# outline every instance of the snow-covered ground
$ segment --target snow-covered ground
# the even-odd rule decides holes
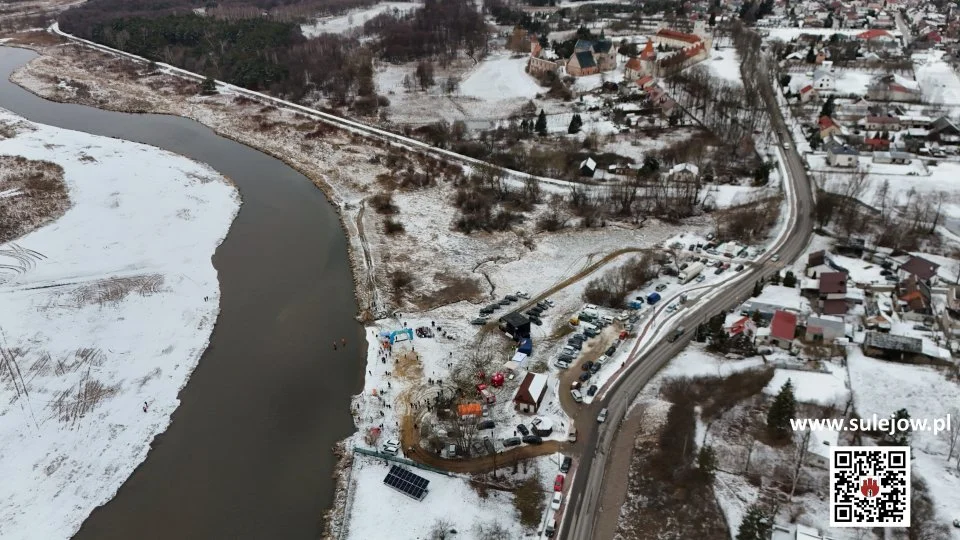
[[[740,60],[735,48],[731,47],[725,47],[718,50],[713,50],[710,57],[704,61],[703,65],[707,66],[712,74],[722,79],[742,85],[742,80],[740,70]]]
[[[0,376],[0,536],[6,540],[69,538],[94,508],[108,501],[138,464],[145,460],[151,439],[165,430],[178,403],[177,396],[205,349],[218,312],[219,287],[211,256],[226,234],[239,206],[237,191],[211,168],[153,147],[29,123],[34,128],[0,142],[0,153],[54,162],[62,166],[72,207],[58,220],[0,247],[0,345],[8,361]],[[16,121],[20,118],[0,109],[0,121]],[[38,255],[24,258],[22,250],[32,250]]]
[[[498,100],[508,98],[532,98],[545,90],[526,71],[527,56],[519,58],[497,58],[484,61],[463,80],[460,86],[461,95],[491,100]]]
[[[862,33],[865,29],[848,29],[814,28],[779,27],[774,28],[763,28],[762,32],[768,33],[768,39],[778,39],[787,42],[794,40],[802,34],[819,35],[828,37],[834,34],[839,34],[849,36],[856,35]],[[892,35],[898,36],[900,32],[891,31]]]
[[[846,386],[846,374],[844,370],[832,364],[827,363],[823,365],[829,373],[789,369],[776,369],[770,382],[763,391],[768,394],[774,396],[778,393],[783,385],[789,380],[794,389],[794,394],[798,402],[813,403],[826,406],[833,405],[843,406],[848,396],[849,392]]]
[[[310,24],[301,24],[301,31],[305,37],[312,38],[324,33],[340,34],[361,27],[368,21],[383,13],[400,15],[406,14],[423,6],[419,2],[384,2],[371,7],[353,10],[346,15],[321,18]]]
[[[960,79],[953,67],[943,59],[945,51],[939,50],[932,50],[927,52],[914,54],[913,57],[915,77],[920,84],[920,88],[925,102],[930,103],[950,105],[960,105]]]

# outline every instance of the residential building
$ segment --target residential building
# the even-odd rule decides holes
[[[796,336],[797,314],[786,311],[777,310],[774,314],[771,322],[769,339],[770,343],[788,351],[791,347]]]
[[[837,339],[846,336],[846,323],[841,317],[826,315],[812,315],[808,317],[806,324],[805,339],[811,341],[821,341],[826,343],[830,343]]]
[[[589,177],[593,177],[596,171],[597,164],[592,158],[588,157],[580,163],[580,167],[579,168],[581,176]]]
[[[547,390],[547,384],[548,380],[547,375],[535,373],[527,373],[514,396],[513,401],[516,408],[519,412],[531,414],[537,413]]]
[[[957,144],[960,140],[960,128],[951,120],[945,116],[941,116],[932,122],[928,128],[928,139],[945,144]]]
[[[829,470],[830,466],[831,452],[830,447],[839,445],[839,431],[831,429],[823,429],[819,430],[812,430],[808,443],[807,463],[814,467]],[[798,528],[797,540],[802,540],[815,539],[819,540],[821,538],[818,534],[815,536],[807,531],[801,536],[799,527],[803,527],[801,524]],[[816,533],[815,529],[812,533]]]
[[[740,312],[744,315],[751,315],[757,311],[763,319],[770,320],[779,309],[799,314],[809,312],[809,301],[801,296],[798,289],[786,287],[779,285],[766,285],[759,296],[748,299],[743,305]]]
[[[821,140],[826,141],[831,137],[842,134],[842,129],[830,116],[821,116],[818,120],[818,125],[820,132],[820,136]]]
[[[814,99],[818,96],[818,91],[811,85],[809,84],[800,89],[799,94],[799,99],[801,103],[806,103]]]
[[[890,360],[901,361],[916,361],[923,353],[923,344],[920,338],[884,333],[869,330],[865,335],[863,346],[864,355]]]
[[[880,29],[871,29],[856,35],[859,40],[871,42],[890,41],[895,42],[896,38],[888,31]]]
[[[836,84],[836,80],[834,70],[830,61],[824,61],[819,68],[814,71],[812,84],[815,89],[819,91],[831,91],[835,90]]]
[[[921,100],[921,94],[918,86],[915,81],[909,80],[894,74],[884,74],[876,76],[868,87],[867,94],[867,98],[874,101],[886,101],[917,102]]]
[[[678,182],[693,182],[699,177],[699,170],[697,166],[690,163],[681,163],[672,167],[666,176],[672,180]]]
[[[637,79],[644,75],[643,63],[639,57],[631,57],[626,63],[624,67],[624,78],[626,81]]]
[[[613,43],[609,40],[590,41],[586,40],[578,40],[574,47],[574,51],[566,65],[566,70],[568,74],[575,77],[589,75],[612,70],[616,68],[616,52],[613,48]]]
[[[905,274],[914,276],[918,279],[932,283],[936,282],[937,271],[940,265],[918,256],[912,256],[900,266],[899,271]]]
[[[859,160],[859,152],[854,148],[848,145],[832,140],[825,144],[827,155],[827,160],[830,165],[836,167],[857,167]]]
[[[913,155],[907,152],[893,151],[877,151],[873,153],[873,163],[892,164],[910,164],[912,161]]]
[[[922,315],[931,315],[931,294],[930,287],[924,282],[918,280],[916,276],[911,275],[898,286],[898,298],[901,303],[901,307],[902,311]]]
[[[901,128],[900,120],[896,117],[892,116],[867,116],[859,122],[866,130],[877,131],[899,131]]]
[[[750,316],[741,316],[724,329],[731,338],[740,335],[744,335],[747,337],[752,339],[757,330],[756,324]]]

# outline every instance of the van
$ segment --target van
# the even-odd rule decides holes
[[[567,438],[568,442],[575,443],[577,440],[577,429],[575,428],[571,428],[568,434]]]
[[[580,403],[583,401],[583,397],[581,392],[577,389],[571,389],[571,394],[575,402]]]
[[[600,322],[601,321],[607,325],[613,324],[614,319],[607,315],[602,315],[600,318]]]
[[[548,538],[552,538],[555,534],[556,530],[556,520],[552,519],[547,525],[544,531],[544,535]]]

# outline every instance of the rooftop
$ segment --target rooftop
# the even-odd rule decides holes
[[[797,318],[796,314],[790,312],[777,310],[773,317],[770,328],[770,335],[774,338],[790,341],[793,340],[796,334]]]

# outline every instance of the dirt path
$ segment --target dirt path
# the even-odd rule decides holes
[[[623,248],[609,253],[598,260],[589,264],[581,270],[573,275],[558,282],[525,303],[519,306],[515,311],[522,311],[528,309],[538,302],[579,281],[587,277],[603,266],[619,256],[629,253],[639,253],[647,250],[649,248]]]
[[[372,255],[370,251],[367,239],[364,230],[363,219],[366,207],[366,198],[360,202],[359,210],[356,219],[356,225],[366,267],[366,275],[371,294],[370,304],[367,308],[373,318],[377,318],[381,314],[383,307],[382,303],[379,297],[379,291],[376,285]]]

